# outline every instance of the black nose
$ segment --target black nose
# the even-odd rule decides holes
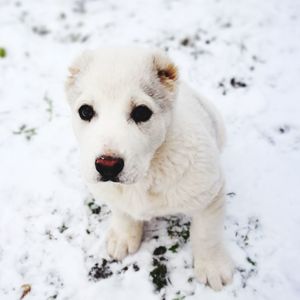
[[[124,167],[124,160],[120,158],[116,157],[106,156],[105,155],[96,159],[95,164],[96,169],[101,175],[102,176],[101,180],[104,181],[118,181],[117,176],[122,170]]]

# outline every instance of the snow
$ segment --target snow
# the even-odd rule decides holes
[[[23,299],[70,299],[74,300],[115,299],[216,299],[220,300],[237,299],[285,299],[294,300],[300,298],[300,236],[298,232],[300,223],[300,114],[300,2],[296,0],[243,0],[208,0],[98,1],[94,0],[68,1],[20,1],[0,0],[0,48],[6,49],[6,56],[0,59],[0,180],[0,299],[20,299],[23,284],[30,284],[31,290]],[[132,43],[160,47],[167,50],[180,68],[182,78],[187,81],[198,91],[211,99],[224,115],[228,133],[228,142],[222,158],[227,182],[227,211],[225,236],[237,266],[233,284],[217,294],[194,280],[189,239],[183,239],[190,221],[183,216],[156,219],[146,224],[144,241],[139,252],[126,258],[122,263],[111,261],[106,255],[104,243],[109,220],[109,209],[98,198],[95,203],[85,187],[79,171],[79,154],[71,127],[68,106],[64,100],[63,85],[68,65],[72,58],[82,50],[108,44],[121,45]],[[157,292],[150,276],[160,258],[167,269],[166,286]],[[154,255],[152,251],[161,246],[167,247],[163,255]],[[178,243],[175,254],[169,249]]]

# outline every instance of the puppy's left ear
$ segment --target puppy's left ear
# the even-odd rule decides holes
[[[162,85],[170,92],[175,92],[176,90],[178,78],[178,70],[174,63],[171,60],[164,52],[159,52],[155,54],[153,59],[154,69],[159,80]]]
[[[65,83],[65,90],[68,101],[71,102],[77,97],[80,92],[79,90],[79,86],[78,82],[83,73],[84,73],[89,66],[90,63],[92,59],[92,51],[85,51],[76,58],[68,69],[69,71],[69,75]]]

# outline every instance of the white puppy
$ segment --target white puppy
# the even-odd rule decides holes
[[[72,110],[73,126],[80,145],[83,173],[91,192],[108,203],[112,211],[112,221],[107,240],[107,251],[114,259],[122,259],[129,253],[135,253],[140,245],[143,232],[143,221],[158,216],[181,213],[192,216],[191,239],[194,258],[195,274],[201,282],[210,284],[213,289],[219,290],[232,279],[233,265],[224,247],[222,239],[224,204],[224,182],[219,160],[219,156],[224,140],[224,129],[222,121],[215,108],[178,79],[178,70],[166,54],[158,50],[138,48],[121,48],[117,49],[101,49],[84,53],[76,59],[70,69],[70,76],[66,83],[66,94]]]

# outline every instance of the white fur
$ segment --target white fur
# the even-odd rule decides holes
[[[221,118],[213,106],[184,83],[172,78],[166,84],[157,76],[157,69],[167,69],[173,63],[165,54],[157,50],[139,48],[101,49],[84,53],[76,59],[71,68],[71,75],[66,84],[67,95],[72,111],[73,124],[81,149],[83,173],[91,192],[108,203],[112,210],[112,222],[107,241],[108,254],[117,259],[122,259],[129,253],[134,253],[139,247],[142,238],[143,220],[149,220],[153,217],[172,214],[183,213],[192,216],[191,236],[196,276],[202,283],[209,283],[213,289],[218,290],[231,281],[233,268],[231,260],[224,248],[222,240],[224,200],[224,182],[219,160],[219,154],[224,142],[224,128]],[[125,166],[120,175],[120,183],[100,182],[94,163],[97,156],[108,154],[124,157]],[[154,113],[149,121],[138,125],[129,119],[132,105],[146,104]],[[89,122],[81,120],[78,115],[78,108],[83,104],[91,104],[96,112],[96,116]]]

